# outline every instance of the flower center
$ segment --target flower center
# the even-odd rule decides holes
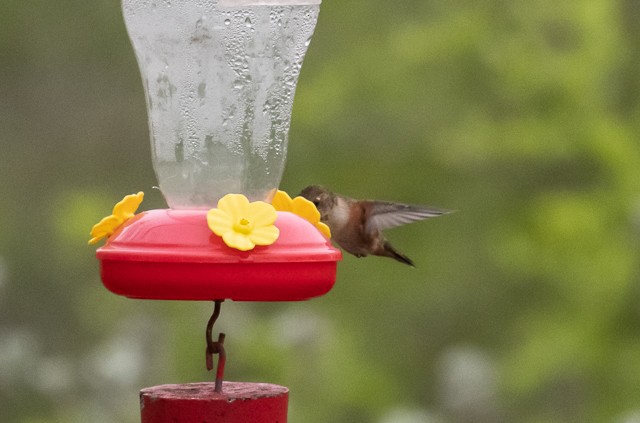
[[[237,232],[244,234],[248,234],[252,231],[253,227],[252,223],[247,219],[246,218],[242,218],[234,224],[233,229]]]

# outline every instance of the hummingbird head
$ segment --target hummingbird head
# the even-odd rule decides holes
[[[305,188],[301,191],[300,195],[313,203],[320,213],[323,220],[326,220],[327,216],[335,205],[336,202],[334,194],[323,187],[317,185],[313,185]]]

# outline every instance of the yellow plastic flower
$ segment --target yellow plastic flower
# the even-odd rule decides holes
[[[139,191],[138,193],[125,196],[123,199],[114,206],[112,214],[104,218],[98,223],[94,225],[90,233],[92,237],[88,243],[89,245],[94,244],[103,238],[108,237],[114,233],[116,229],[129,219],[133,217],[143,199],[144,193]]]
[[[221,237],[227,246],[243,251],[251,250],[257,245],[272,245],[279,236],[279,230],[274,224],[277,214],[273,206],[261,201],[251,202],[242,194],[228,194],[218,201],[218,207],[208,211],[207,216],[208,227],[217,235]]]
[[[277,211],[285,211],[293,213],[303,218],[312,224],[327,238],[331,238],[331,234],[329,226],[320,221],[320,213],[312,202],[303,197],[298,196],[293,199],[284,191],[278,190],[273,199],[272,204]]]

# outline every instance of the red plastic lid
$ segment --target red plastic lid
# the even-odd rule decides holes
[[[293,301],[307,299],[327,293],[335,282],[337,262],[342,258],[341,253],[309,222],[289,212],[279,212],[275,225],[280,229],[280,236],[274,244],[267,246],[256,246],[253,250],[245,252],[230,248],[207,227],[206,210],[181,210],[161,209],[140,213],[120,227],[96,253],[101,265],[101,274],[104,285],[114,293],[134,298],[177,300],[208,300],[229,299],[243,301]]]

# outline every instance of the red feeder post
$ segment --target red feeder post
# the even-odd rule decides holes
[[[141,419],[142,423],[259,423],[287,423],[288,390],[286,387],[263,383],[224,382],[222,392],[216,392],[214,383],[203,383],[171,385],[162,385],[143,389],[140,393]]]

